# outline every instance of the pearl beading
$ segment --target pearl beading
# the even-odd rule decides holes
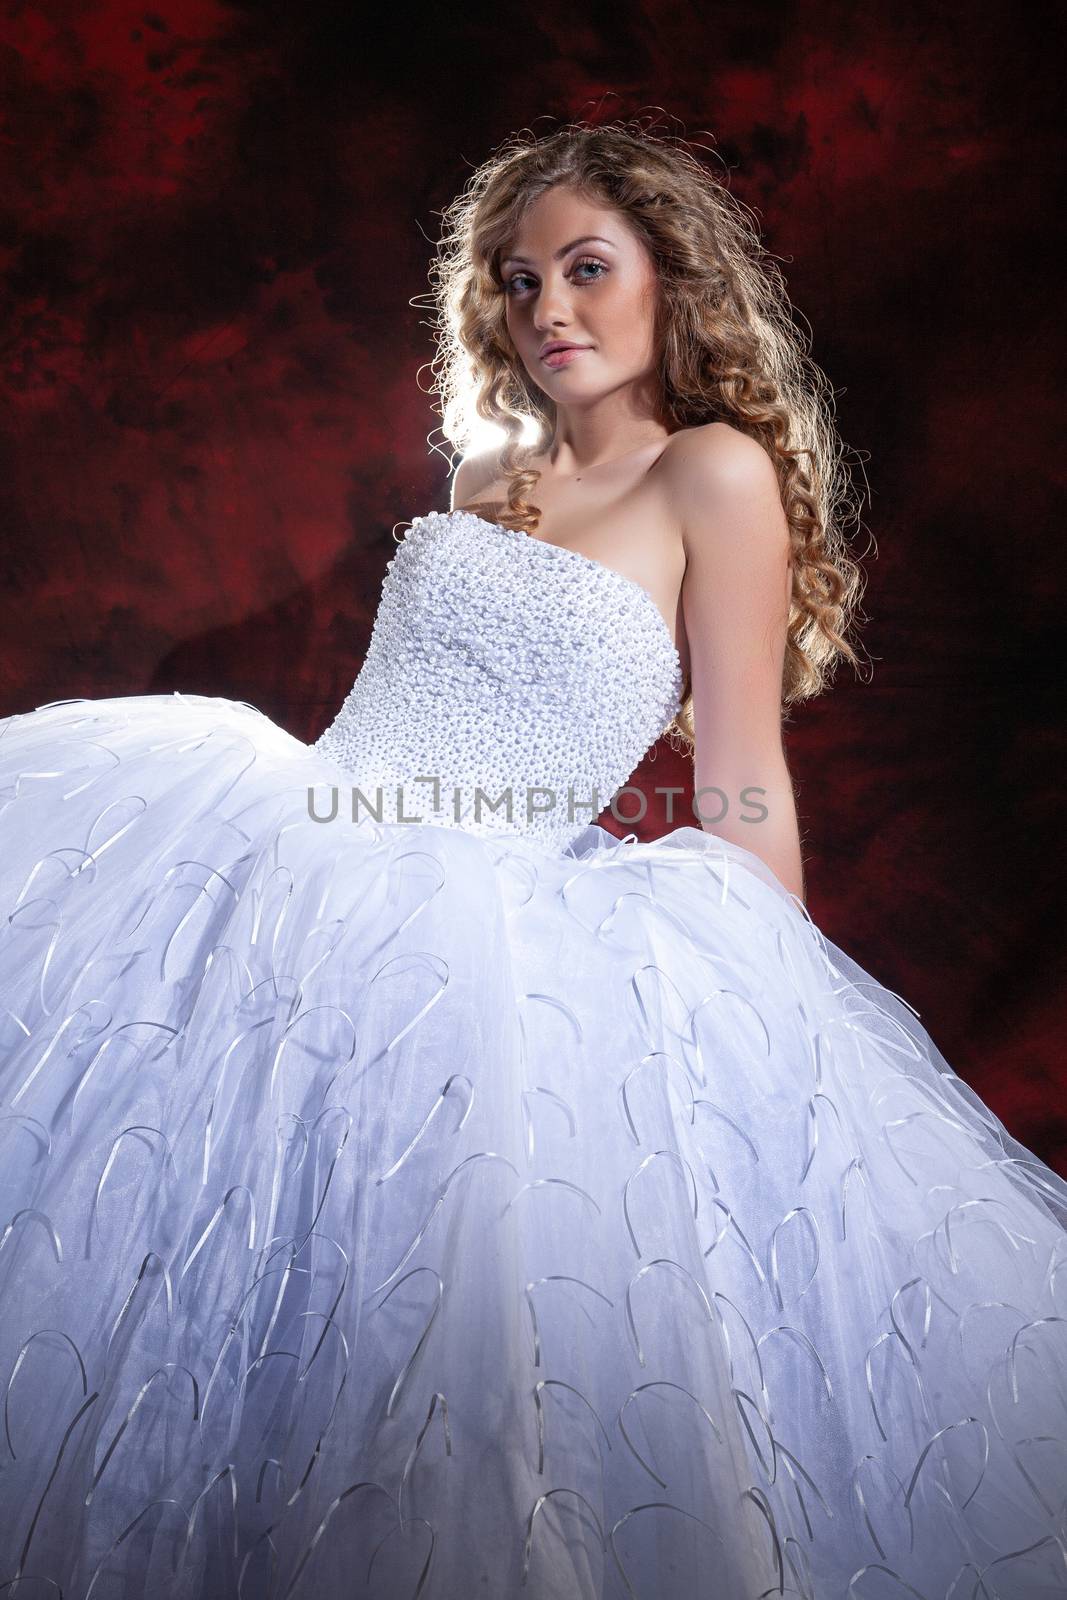
[[[418,819],[479,834],[518,833],[561,847],[578,836],[625,782],[680,708],[683,677],[680,659],[658,606],[643,585],[581,554],[460,510],[416,516],[388,565],[366,659],[337,716],[311,747],[337,764],[376,810],[359,805],[359,820],[397,821]],[[479,786],[492,801],[511,790],[513,812],[474,804]]]

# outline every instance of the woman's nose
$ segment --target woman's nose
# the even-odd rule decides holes
[[[546,330],[554,323],[560,321],[566,322],[570,320],[570,295],[566,284],[544,284],[536,301],[534,319],[537,326]]]

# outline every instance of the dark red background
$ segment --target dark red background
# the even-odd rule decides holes
[[[1052,680],[1063,497],[1062,401],[1054,388],[1062,315],[1056,304],[1062,90],[1055,8],[1048,5],[711,4],[466,4],[427,11],[319,3],[164,0],[150,8],[85,2],[11,7],[4,25],[3,380],[0,456],[4,652],[0,715],[60,698],[185,690],[249,700],[309,742],[332,718],[361,664],[395,525],[447,502],[447,471],[425,387],[433,346],[420,308],[440,210],[494,145],[514,128],[662,107],[693,140],[713,133],[736,194],[754,208],[836,389],[842,435],[865,454],[870,490],[866,648],[876,660],[871,683],[842,667],[833,693],[795,712],[787,737],[800,807],[811,914],[826,933],[915,1006],[956,1068],[1032,1149],[1067,1174],[1067,1119],[1058,1007],[1065,912],[1058,882],[1061,710]],[[662,745],[647,780],[674,783],[686,768]]]

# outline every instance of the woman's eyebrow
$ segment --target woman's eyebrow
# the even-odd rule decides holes
[[[606,244],[614,248],[613,242],[601,236],[587,235],[575,239],[555,252],[553,258],[559,260],[569,251],[578,245],[586,242],[595,241]],[[529,259],[521,256],[510,255],[503,258],[501,265],[509,263],[522,264],[530,264]]]

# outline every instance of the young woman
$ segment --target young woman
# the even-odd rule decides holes
[[[951,1069],[911,1009],[822,935],[805,912],[797,818],[780,735],[785,708],[820,690],[841,655],[861,583],[842,536],[850,499],[822,377],[796,343],[783,293],[736,204],[683,148],[627,126],[574,128],[505,147],[482,166],[448,214],[436,278],[445,433],[463,453],[448,510],[416,515],[390,564],[363,669],[334,721],[309,748],[245,705],[198,695],[61,702],[10,718],[0,731],[0,1094],[1,1584],[71,1597],[301,1595],[623,1597],[1038,1597],[1063,1584],[1067,1364],[1062,1303],[1067,1183],[1022,1146]],[[655,843],[617,839],[594,820],[667,727],[692,748],[698,805]],[[499,425],[502,447],[472,449],[480,418]]]

